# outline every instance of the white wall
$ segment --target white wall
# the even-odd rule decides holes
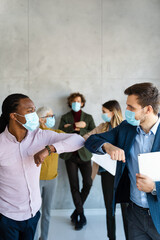
[[[124,112],[126,98],[123,93],[124,89],[132,84],[139,82],[150,81],[160,87],[160,1],[156,0],[52,0],[0,0],[0,7],[0,102],[2,102],[6,96],[14,92],[20,92],[29,95],[34,101],[37,107],[44,105],[50,105],[53,109],[57,117],[57,127],[61,115],[69,110],[66,104],[66,98],[72,92],[79,91],[85,95],[87,100],[85,111],[93,115],[97,125],[101,122],[101,103],[111,99],[117,99],[120,103]],[[53,207],[58,208],[73,208],[64,162],[60,159],[59,166],[59,170],[58,187]],[[100,178],[97,177],[85,206],[89,208],[103,207],[103,200],[101,191]]]

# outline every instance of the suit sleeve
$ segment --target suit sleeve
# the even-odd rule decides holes
[[[158,181],[156,182],[156,186],[157,198],[160,203],[160,181]]]
[[[88,122],[87,127],[88,128],[81,128],[80,131],[80,135],[82,136],[89,132],[95,128],[95,124],[92,116],[91,115],[88,117],[87,124]]]
[[[60,121],[59,128],[59,129],[67,133],[74,133],[75,132],[73,124],[72,123],[69,127],[65,128],[64,126],[65,124],[69,124],[70,123],[66,122],[66,120],[64,116],[63,115]]]
[[[83,137],[86,141],[91,135],[95,134],[102,133],[101,128],[101,124],[89,132],[84,135],[83,136]]]
[[[114,128],[111,130],[100,134],[96,134],[92,135],[87,139],[85,143],[85,147],[91,152],[97,154],[104,154],[106,153],[102,150],[102,146],[107,142],[112,144],[115,145],[117,144],[117,138],[120,124],[118,127]]]

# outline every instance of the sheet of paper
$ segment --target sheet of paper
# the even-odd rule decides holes
[[[109,172],[113,175],[115,175],[117,163],[117,161],[111,159],[110,155],[108,154],[101,155],[93,154],[92,159],[95,162]]]
[[[160,152],[152,152],[150,153],[139,154],[138,156],[139,168],[139,172],[149,177],[155,181],[160,181]]]

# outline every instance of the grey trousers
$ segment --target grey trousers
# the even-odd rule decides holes
[[[131,202],[128,207],[127,209],[128,219],[128,230],[129,240],[160,240],[160,235],[157,231],[153,223],[149,210],[140,208],[138,206]]]
[[[48,235],[50,219],[51,208],[55,191],[56,190],[57,182],[57,178],[50,180],[40,180],[40,188],[42,200],[41,213],[41,220],[40,218],[41,224],[39,222],[37,227],[34,240],[38,240],[39,238],[39,227],[41,231],[41,232],[40,236],[41,240],[46,240],[48,239]]]

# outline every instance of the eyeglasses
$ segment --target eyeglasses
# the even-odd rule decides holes
[[[55,114],[51,115],[40,117],[43,118],[47,118],[51,117],[51,118],[55,117]]]

